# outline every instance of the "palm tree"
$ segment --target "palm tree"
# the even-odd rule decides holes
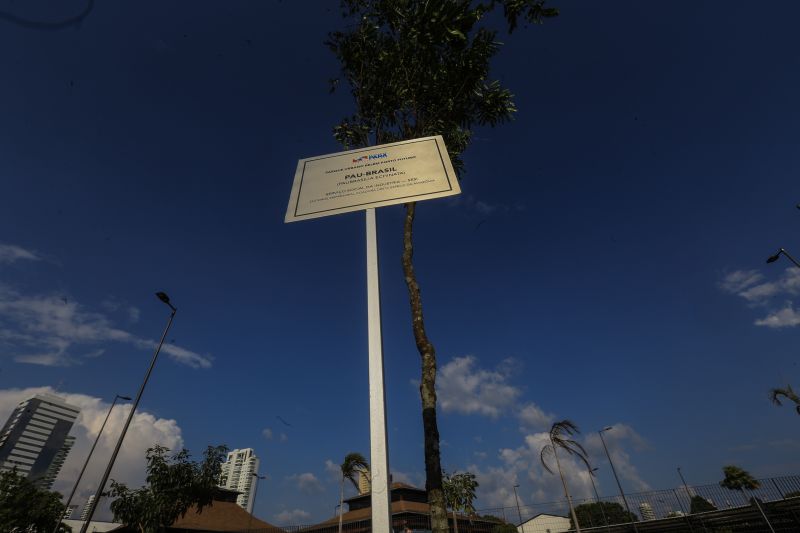
[[[800,397],[792,389],[791,385],[787,385],[786,389],[775,388],[770,391],[770,397],[773,403],[779,406],[783,404],[782,403],[779,397],[783,397],[795,403],[797,413],[800,414]]]
[[[562,449],[570,455],[579,459],[591,470],[588,460],[586,451],[581,444],[571,438],[573,435],[581,433],[578,428],[571,420],[562,420],[553,424],[549,433],[550,444],[545,445],[541,450],[540,459],[542,464],[547,471],[553,474],[553,470],[549,467],[545,459],[546,455],[553,455],[556,460],[557,467],[563,486],[572,518],[577,532],[581,531],[568,489],[559,460],[557,450]]]
[[[341,479],[340,488],[339,523],[338,532],[342,533],[343,509],[344,483],[346,479],[350,480],[353,485],[358,489],[358,483],[356,476],[361,472],[369,470],[369,465],[365,457],[359,453],[355,452],[351,452],[345,456],[344,462],[340,466],[342,475]]]
[[[734,465],[728,465],[723,467],[724,479],[718,484],[725,488],[745,493],[749,496],[750,491],[754,490],[760,487],[760,482],[749,474],[746,470]],[[758,498],[751,496],[751,499],[761,513],[769,528],[774,533],[775,532],[759,502]]]

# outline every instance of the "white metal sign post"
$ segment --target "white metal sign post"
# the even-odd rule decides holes
[[[459,194],[460,190],[454,171],[441,136],[434,136],[299,160],[284,222],[289,222],[366,209],[367,288],[369,373],[372,531],[376,533],[391,533],[391,519],[387,430],[385,402],[376,218],[375,207],[430,199]]]

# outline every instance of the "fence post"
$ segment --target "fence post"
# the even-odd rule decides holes
[[[781,497],[781,499],[786,499],[784,494],[780,489],[775,479],[776,478],[771,478],[771,480],[776,489],[780,495]]]

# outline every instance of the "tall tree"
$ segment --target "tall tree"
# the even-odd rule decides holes
[[[588,470],[591,470],[588,460],[586,451],[583,446],[572,438],[575,434],[581,433],[578,428],[571,420],[562,420],[553,424],[549,433],[550,444],[545,445],[542,449],[540,455],[540,460],[545,469],[552,474],[553,472],[546,460],[547,456],[552,455],[556,460],[557,467],[563,486],[573,522],[578,533],[581,531],[580,526],[563,473],[558,454],[559,449],[580,460],[585,464]]]
[[[747,494],[760,512],[771,532],[775,532],[770,522],[757,497],[750,496],[750,492],[761,487],[760,482],[744,469],[734,465],[728,465],[723,467],[724,479],[719,483],[722,487]]]
[[[210,504],[217,489],[221,472],[221,466],[227,452],[227,446],[207,447],[202,462],[193,461],[188,450],[184,449],[170,456],[168,448],[157,445],[146,451],[146,485],[136,490],[129,489],[125,484],[112,480],[109,496],[116,499],[110,504],[114,519],[143,533],[155,533],[169,526],[179,517],[184,516],[191,507],[196,506],[198,513]]]
[[[603,524],[607,523],[611,525],[616,524],[623,524],[637,521],[638,517],[633,513],[628,513],[620,503],[601,501],[581,504],[575,507],[575,513],[580,523]],[[575,528],[575,523],[571,518],[571,528]]]
[[[775,388],[770,390],[770,397],[773,403],[779,406],[782,405],[781,397],[791,401],[795,404],[797,413],[800,414],[800,397],[792,389],[791,385],[787,385],[787,388]]]
[[[475,513],[473,502],[475,498],[475,491],[479,485],[474,474],[469,472],[449,474],[445,472],[443,475],[443,488],[447,506],[452,510],[454,529],[455,533],[458,533],[457,512],[459,512],[471,515]]]
[[[705,512],[716,511],[717,507],[712,503],[708,500],[699,495],[693,495],[690,501],[690,514],[702,513]]]
[[[61,500],[61,495],[56,492],[42,490],[24,476],[19,475],[15,467],[13,470],[0,472],[0,531],[7,532],[16,530],[21,531],[27,531],[32,527],[34,531],[52,531],[64,515],[65,507]],[[70,532],[71,527],[61,524],[59,531]]]
[[[490,77],[490,62],[500,49],[496,30],[481,25],[492,11],[501,7],[508,33],[513,32],[521,22],[539,23],[558,14],[557,9],[545,7],[545,0],[341,0],[342,11],[348,22],[347,30],[330,33],[327,44],[341,63],[341,77],[349,84],[356,111],[333,128],[334,136],[346,149],[442,134],[455,169],[460,176],[464,171],[461,155],[470,143],[473,127],[494,126],[510,119],[515,111],[512,93]],[[426,480],[433,533],[446,533],[448,527],[442,480],[435,384],[437,365],[435,348],[426,331],[421,294],[413,262],[414,250],[413,238],[416,203],[405,204],[402,265],[409,296],[413,336],[421,359],[420,393],[422,410]],[[337,86],[339,78],[332,81],[332,91]]]
[[[344,460],[340,467],[341,471],[340,494],[339,517],[339,522],[338,531],[341,533],[343,524],[343,501],[345,480],[349,480],[358,490],[358,482],[356,478],[360,472],[369,470],[369,465],[365,457],[361,453],[353,452],[346,455]]]

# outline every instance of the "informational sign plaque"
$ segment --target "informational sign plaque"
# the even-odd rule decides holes
[[[460,194],[460,188],[445,146],[441,136],[433,136],[302,159],[298,163],[285,220],[289,222],[390,205]]]

